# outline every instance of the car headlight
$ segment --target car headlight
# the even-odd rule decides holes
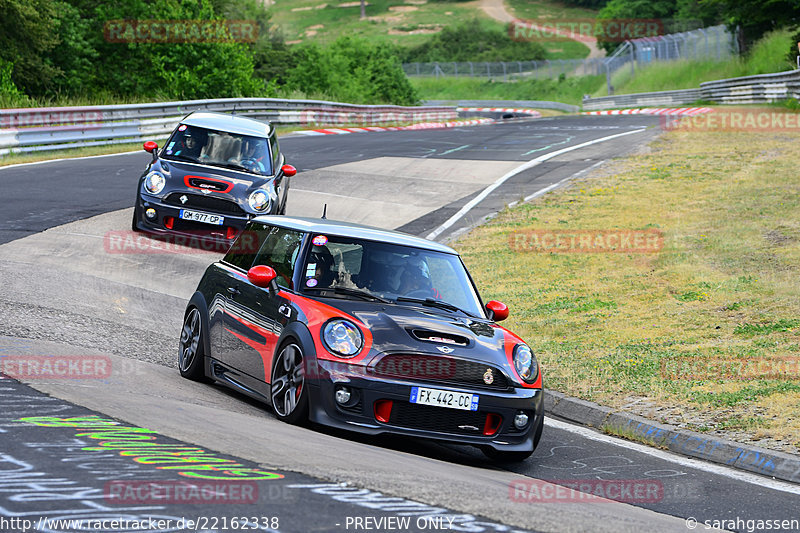
[[[267,191],[259,189],[251,193],[248,199],[249,204],[252,209],[256,211],[264,211],[268,210],[271,204],[271,199],[269,194]]]
[[[538,363],[530,348],[524,344],[518,344],[514,350],[513,358],[515,367],[517,372],[524,381],[531,383],[535,381],[538,376]]]
[[[164,176],[158,172],[154,171],[149,173],[146,177],[144,181],[144,187],[149,193],[153,194],[157,194],[161,192],[164,188],[166,184],[166,180]]]
[[[363,343],[363,337],[361,332],[355,325],[348,321],[340,319],[335,319],[326,324],[323,331],[323,339],[328,349],[337,355],[344,357],[351,357],[357,354],[361,350]]]

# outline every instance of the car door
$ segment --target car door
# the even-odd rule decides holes
[[[255,286],[245,278],[234,281],[229,292],[225,310],[225,334],[229,336],[229,344],[231,348],[226,356],[226,363],[237,370],[261,381],[269,383],[272,362],[280,335],[288,320],[290,302],[276,291]],[[293,272],[301,246],[304,233],[294,230],[273,226],[268,228],[260,249],[251,266],[263,265],[272,267],[277,274],[276,281],[279,288],[292,289]]]

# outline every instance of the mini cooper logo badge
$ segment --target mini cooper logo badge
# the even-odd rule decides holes
[[[182,204],[184,204],[188,201],[188,197],[186,195],[182,195],[179,199]]]
[[[492,384],[494,380],[494,376],[492,370],[493,369],[487,369],[485,373],[483,375],[483,380],[485,384],[490,385]]]
[[[454,351],[454,349],[450,347],[446,346],[437,346],[437,349],[441,352],[447,354],[448,354]]]

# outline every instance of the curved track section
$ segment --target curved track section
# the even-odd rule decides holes
[[[31,381],[33,387],[64,401],[65,407],[49,409],[39,393],[9,380],[0,381],[0,402],[14,406],[14,416],[0,419],[0,441],[36,442],[21,430],[18,417],[92,411],[172,437],[293,478],[294,485],[346,481],[362,491],[361,499],[332,489],[303,489],[310,494],[259,501],[275,512],[287,509],[280,531],[353,531],[342,519],[386,515],[387,505],[370,507],[369,501],[390,496],[473,516],[486,524],[462,531],[596,531],[685,530],[684,518],[715,519],[729,517],[792,518],[798,493],[796,487],[646,449],[555,421],[548,424],[540,447],[530,460],[512,469],[498,469],[472,448],[400,439],[372,439],[280,424],[268,410],[224,389],[181,380],[173,365],[184,306],[204,269],[218,254],[187,250],[172,254],[152,245],[113,246],[108,233],[127,231],[135,182],[148,157],[144,152],[0,169],[5,195],[0,201],[0,272],[0,349],[2,354],[62,354],[105,357],[112,371],[98,380]],[[327,203],[329,217],[400,229],[425,237],[460,212],[464,213],[438,236],[442,240],[475,224],[507,204],[532,195],[647,142],[657,133],[657,117],[628,117],[563,117],[457,129],[312,137],[283,137],[282,148],[299,171],[292,184],[289,214],[318,216]],[[571,480],[656,482],[662,491],[657,498],[633,500],[634,505],[614,502],[588,503],[577,498],[535,502],[512,488],[539,479],[563,484]],[[641,129],[645,130],[546,158],[541,156],[594,140]],[[304,505],[319,505],[320,521],[295,511]],[[72,471],[70,477],[89,480],[90,473]],[[0,500],[0,516],[14,511]],[[52,502],[39,504],[40,515],[48,510]],[[540,163],[526,168],[525,164],[539,157]],[[32,398],[15,405],[17,396]],[[360,501],[358,509],[345,506]]]

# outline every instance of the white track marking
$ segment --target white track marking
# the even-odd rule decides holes
[[[510,178],[543,162],[562,154],[616,138],[642,132],[647,128],[642,128],[597,139],[561,149],[537,157],[523,164],[509,172],[484,189],[481,193],[466,204],[455,214],[428,235],[426,239],[433,240],[440,235],[454,224],[473,208],[481,202]]]
[[[683,456],[641,444],[610,436],[585,427],[575,425],[546,417],[544,425],[576,434],[586,439],[610,444],[648,455],[685,467],[727,477],[738,481],[753,484],[758,486],[788,493],[800,495],[800,485],[784,482],[744,471],[730,468],[721,465]]]
[[[135,151],[121,152],[110,154],[105,154],[88,156],[74,157],[70,157],[38,161],[0,166],[0,171],[5,169],[25,166],[57,162],[89,159],[125,155],[143,152],[143,150],[133,150]]]

